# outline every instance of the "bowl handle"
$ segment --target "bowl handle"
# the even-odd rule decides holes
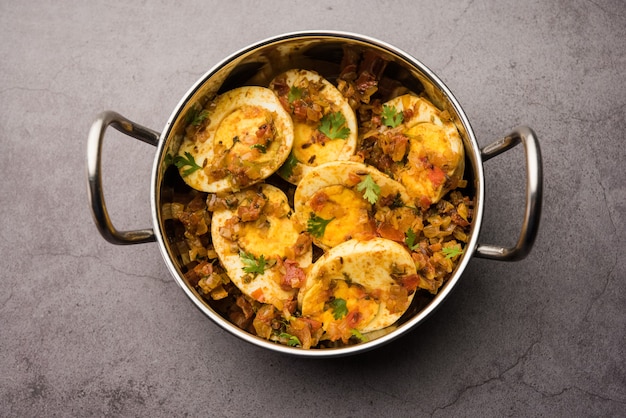
[[[507,136],[481,149],[482,160],[486,161],[516,146],[520,142],[524,144],[527,170],[525,214],[519,238],[515,246],[510,248],[506,248],[490,245],[478,244],[474,255],[478,257],[506,261],[516,261],[525,258],[529,253],[537,235],[541,212],[543,189],[543,172],[540,148],[535,134],[531,128],[524,126],[520,126]]]
[[[161,134],[137,124],[112,111],[105,111],[99,115],[92,125],[89,133],[87,147],[87,165],[88,189],[93,217],[99,231],[104,238],[111,243],[119,245],[152,242],[156,240],[153,229],[147,229],[128,231],[118,231],[112,224],[107,211],[102,190],[101,168],[101,159],[102,145],[104,134],[109,125],[127,135],[152,145],[157,146]]]

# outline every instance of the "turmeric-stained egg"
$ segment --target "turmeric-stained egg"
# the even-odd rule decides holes
[[[280,74],[272,80],[269,86],[278,96],[283,106],[292,117],[294,126],[294,143],[289,158],[278,172],[283,178],[296,185],[304,175],[313,168],[326,162],[350,159],[355,153],[357,142],[357,121],[353,110],[346,99],[333,84],[314,71],[295,69]]]
[[[415,265],[408,250],[400,244],[383,238],[376,238],[364,241],[354,239],[344,242],[325,253],[311,267],[306,278],[306,283],[298,295],[298,303],[303,317],[321,322],[324,333],[322,339],[347,342],[352,337],[362,338],[362,334],[382,329],[395,323],[408,308],[413,298],[418,282]]]
[[[296,189],[294,197],[294,209],[299,222],[306,227],[315,244],[323,249],[329,249],[345,241],[355,238],[364,240],[380,236],[402,242],[408,229],[419,231],[422,227],[421,219],[416,215],[404,186],[371,166],[361,163],[349,161],[338,161],[321,165],[310,171],[302,178]]]
[[[291,118],[282,106],[276,95],[269,88],[254,86],[245,86],[228,91],[219,96],[201,111],[196,111],[190,118],[190,125],[174,160],[182,177],[189,186],[197,190],[212,193],[221,193],[239,190],[262,181],[276,171],[288,157],[293,143],[293,124]]]
[[[426,207],[437,202],[462,179],[464,168],[464,150],[462,141],[458,131],[447,112],[442,112],[426,99],[411,94],[407,94],[394,98],[383,105],[383,115],[396,115],[400,118],[404,115],[400,125],[395,129],[408,138],[408,148],[406,154],[398,156],[397,161],[391,168],[391,175],[405,186],[410,195],[415,197],[419,206]]]
[[[213,213],[211,228],[212,241],[216,252],[230,279],[244,294],[259,302],[274,305],[280,312],[284,309],[291,311],[295,308],[296,293],[303,283],[305,275],[304,271],[312,263],[312,248],[310,238],[301,229],[294,218],[286,196],[281,190],[268,184],[263,183],[220,199],[222,203]]]

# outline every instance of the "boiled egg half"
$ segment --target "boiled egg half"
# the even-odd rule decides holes
[[[233,283],[245,294],[257,301],[273,305],[281,312],[290,302],[294,302],[298,288],[285,280],[286,270],[285,263],[288,259],[292,268],[306,269],[312,263],[312,249],[310,240],[304,235],[293,217],[287,198],[281,190],[271,185],[263,183],[227,197],[230,206],[216,209],[212,217],[211,232],[213,244],[219,259]]]
[[[316,245],[323,249],[328,249],[353,238],[365,240],[378,236],[393,238],[397,241],[404,241],[404,232],[410,228],[414,231],[421,230],[421,221],[410,206],[411,200],[403,185],[369,165],[350,161],[338,161],[321,165],[310,171],[303,177],[295,191],[294,200],[294,209],[299,222],[306,227]]]
[[[298,184],[301,178],[314,167],[331,161],[348,160],[355,153],[357,142],[357,123],[355,113],[345,98],[334,85],[316,72],[302,69],[293,69],[280,74],[272,80],[269,86],[278,96],[284,107],[292,117],[294,126],[294,143],[289,158],[278,172],[283,178],[293,184]]]
[[[298,302],[303,317],[321,322],[324,332],[323,339],[348,341],[351,337],[385,328],[395,323],[408,308],[413,298],[417,282],[416,267],[407,249],[394,241],[380,238],[364,241],[354,239],[342,243],[322,255],[312,266],[306,278],[306,283],[298,295]]]
[[[194,189],[211,193],[223,193],[238,190],[259,182],[273,174],[287,158],[293,144],[293,124],[291,118],[282,106],[276,95],[269,88],[254,86],[245,86],[228,91],[219,96],[204,109],[196,115],[182,142],[174,161],[186,183]]]
[[[408,116],[402,123],[398,129],[409,138],[408,152],[403,162],[392,167],[391,175],[405,186],[408,192],[417,199],[419,204],[423,207],[436,203],[451,189],[451,179],[459,180],[463,178],[464,166],[464,148],[459,132],[447,113],[442,112],[426,99],[411,94],[407,94],[395,98],[385,103],[383,107]]]

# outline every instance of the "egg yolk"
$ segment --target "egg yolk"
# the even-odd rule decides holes
[[[316,128],[310,124],[294,121],[294,142],[292,150],[294,157],[303,164],[311,166],[316,166],[330,161],[334,161],[341,152],[345,144],[345,140],[331,140],[321,143],[315,142],[313,138],[316,133]]]
[[[332,219],[326,226],[323,236],[318,238],[322,244],[333,247],[351,238],[366,237],[373,237],[375,234],[375,227],[370,221],[369,212],[371,209],[371,204],[363,199],[361,194],[353,190],[340,185],[334,185],[320,189],[312,198],[312,208],[315,215],[326,220]]]
[[[272,219],[270,223],[261,223],[253,222],[241,224],[240,238],[238,240],[239,247],[243,250],[258,256],[285,258],[290,247],[292,247],[297,240],[300,233],[296,228],[293,221],[286,217]]]
[[[229,155],[240,160],[244,163],[266,164],[275,158],[274,153],[269,151],[273,141],[271,133],[273,116],[271,112],[259,106],[244,105],[236,109],[225,117],[218,126],[214,138],[214,148],[217,156]]]
[[[349,283],[341,279],[326,279],[319,282],[307,295],[308,302],[303,306],[302,314],[307,317],[321,322],[325,333],[325,338],[334,341],[341,339],[347,341],[352,335],[352,330],[362,330],[376,317],[380,309],[380,303],[369,296],[365,289],[361,286]]]

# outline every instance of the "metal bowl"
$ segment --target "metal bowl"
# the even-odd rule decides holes
[[[213,67],[194,84],[176,107],[160,133],[137,124],[112,111],[103,112],[95,120],[88,135],[87,163],[89,194],[94,220],[102,236],[112,244],[133,244],[157,241],[170,273],[195,306],[222,328],[243,340],[269,350],[304,357],[334,357],[350,355],[379,347],[413,330],[436,310],[456,286],[472,256],[505,261],[522,260],[530,251],[538,230],[542,198],[542,165],[539,145],[535,134],[530,128],[523,126],[516,128],[508,135],[481,149],[478,145],[468,119],[460,105],[442,81],[421,62],[401,50],[381,41],[357,34],[331,31],[308,31],[285,34],[261,41],[236,52]],[[186,280],[182,271],[177,251],[168,240],[161,209],[170,189],[177,186],[167,171],[166,155],[177,151],[184,129],[186,112],[196,103],[203,103],[220,93],[242,85],[267,85],[273,76],[287,69],[302,68],[314,70],[331,80],[337,77],[345,49],[376,53],[388,62],[383,75],[399,82],[411,91],[424,94],[438,107],[449,112],[463,140],[466,158],[465,179],[469,180],[465,192],[474,198],[474,216],[466,249],[451,276],[434,297],[415,301],[399,321],[376,338],[354,345],[330,348],[304,349],[277,344],[253,335],[239,328],[217,312]],[[157,148],[151,175],[151,204],[152,228],[129,231],[118,231],[113,225],[108,215],[103,195],[100,166],[102,144],[107,126],[112,126],[127,135],[153,145]],[[477,243],[483,217],[485,180],[482,163],[520,143],[525,147],[527,178],[525,212],[520,235],[515,246],[508,248]]]

